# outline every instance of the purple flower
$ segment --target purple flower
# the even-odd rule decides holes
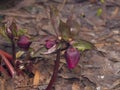
[[[45,46],[48,50],[49,49],[55,45],[56,43],[56,41],[51,39],[50,40],[46,40]]]
[[[76,48],[70,47],[65,51],[65,58],[68,65],[68,68],[71,69],[75,67],[78,63],[80,59],[80,53]]]
[[[17,44],[18,46],[24,50],[28,50],[31,43],[32,43],[27,36],[20,36],[18,41]]]

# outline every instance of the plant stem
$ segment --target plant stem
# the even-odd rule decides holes
[[[12,55],[11,55],[8,53],[2,50],[0,50],[0,56],[1,54],[4,55],[8,60],[12,61]]]
[[[3,60],[8,68],[13,78],[15,77],[16,73],[14,68],[9,61],[5,56],[1,54],[1,56]]]
[[[13,59],[12,63],[15,68],[15,66],[16,54],[15,42],[14,38],[12,41],[11,39],[12,47],[12,55]]]
[[[55,82],[55,81],[57,77],[59,67],[60,59],[60,55],[61,51],[60,48],[57,52],[57,54],[55,62],[53,74],[49,83],[46,89],[47,90],[51,90],[54,82]]]

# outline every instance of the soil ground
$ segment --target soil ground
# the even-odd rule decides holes
[[[86,52],[84,56],[82,56],[80,61],[76,68],[75,68],[71,70],[68,69],[64,58],[62,58],[60,64],[59,73],[56,81],[54,87],[53,85],[53,90],[120,90],[120,0],[106,0],[103,4],[98,0],[68,0],[66,4],[62,4],[64,0],[23,0],[15,2],[15,0],[6,0],[6,2],[10,1],[13,3],[11,4],[7,4],[3,1],[4,2],[0,1],[1,6],[0,9],[0,24],[6,23],[14,18],[17,24],[18,28],[20,28],[27,29],[29,34],[35,38],[31,46],[35,51],[39,49],[43,38],[40,36],[45,35],[45,33],[41,31],[41,28],[49,31],[53,33],[54,33],[53,28],[51,25],[49,18],[49,13],[48,6],[53,5],[54,5],[58,8],[61,9],[60,14],[60,18],[64,21],[69,17],[67,16],[73,15],[76,22],[80,24],[79,32],[77,33],[78,39],[81,38],[85,40],[89,41],[95,45],[99,51],[103,52],[105,54],[103,55],[102,55],[98,52],[95,50],[93,50]],[[35,67],[37,71],[38,71],[40,76],[39,80],[39,84],[37,86],[33,86],[33,79],[35,78],[30,78],[27,76],[23,77],[23,76],[16,77],[15,80],[9,79],[0,78],[0,90],[44,90],[49,82],[50,79],[53,71],[54,61],[55,57],[53,55],[53,57],[49,55],[44,57],[48,58],[44,60],[42,60],[38,58],[36,61]],[[11,47],[8,42],[3,39],[3,37],[0,37],[1,38],[0,43],[0,49],[4,50],[11,53],[10,51],[10,47]],[[99,9],[103,9],[101,15],[97,15],[101,13],[97,11],[101,10]],[[35,55],[39,57],[39,52]],[[73,22],[73,30],[74,28],[75,22],[74,24]],[[79,2],[82,1],[84,2]]]

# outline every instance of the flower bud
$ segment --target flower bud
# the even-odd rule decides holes
[[[17,43],[18,46],[24,50],[28,50],[31,43],[32,43],[27,36],[23,36],[19,37],[19,39]]]
[[[45,46],[48,50],[49,49],[55,45],[56,43],[56,41],[51,39],[52,40],[46,40]]]
[[[78,63],[80,59],[80,53],[76,48],[70,47],[65,51],[65,58],[68,65],[68,68],[71,69],[75,67]]]
[[[13,39],[14,37],[13,33],[12,32],[8,27],[6,30],[6,33],[9,39]]]
[[[9,38],[12,39],[16,36],[17,36],[17,27],[15,22],[12,22],[10,26],[6,29],[6,33]]]

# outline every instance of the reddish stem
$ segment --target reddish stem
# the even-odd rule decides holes
[[[11,40],[12,46],[12,59],[13,57],[12,63],[15,68],[16,68],[15,64],[16,56],[16,51],[15,44],[15,40],[13,40],[15,39]]]
[[[2,58],[9,70],[11,75],[13,76],[11,77],[15,77],[16,73],[13,66],[12,65],[9,61],[5,56],[1,54],[1,56]]]
[[[58,50],[57,52],[57,56],[56,57],[54,69],[53,74],[49,83],[46,89],[47,90],[51,90],[54,82],[55,82],[55,81],[57,77],[58,71],[60,60],[60,54],[61,50]]]
[[[8,53],[2,50],[0,50],[0,55],[4,55],[8,60],[12,60],[12,56]]]

